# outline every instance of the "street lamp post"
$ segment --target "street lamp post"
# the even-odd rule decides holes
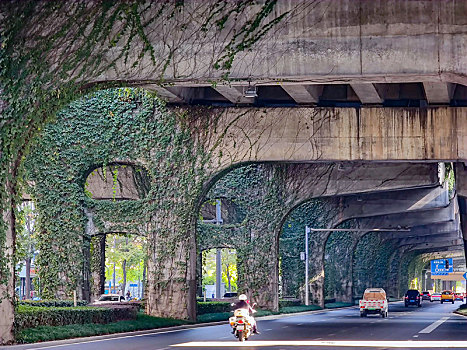
[[[305,228],[305,305],[309,306],[309,288],[308,283],[309,275],[308,277],[309,272],[309,268],[308,263],[309,259],[308,254],[309,249],[308,248],[308,236],[310,232],[310,229],[307,225]]]

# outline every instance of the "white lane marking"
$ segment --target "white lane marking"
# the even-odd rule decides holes
[[[425,334],[430,333],[438,327],[447,320],[450,318],[448,317],[444,317],[440,319],[434,322],[434,323],[420,331],[419,333],[421,333]]]
[[[307,341],[291,341],[250,341],[242,343],[241,347],[244,348],[267,347],[288,346],[319,346],[350,347],[379,348],[447,348],[465,348],[467,346],[465,341],[390,341]],[[190,342],[171,345],[173,347],[189,347],[212,348],[223,348],[225,347],[236,348],[240,347],[238,341],[222,342],[200,342]]]
[[[267,329],[264,331],[271,331],[273,329]]]
[[[414,335],[413,338],[418,338],[420,336],[418,335]]]
[[[281,328],[288,328],[290,326],[284,326]]]
[[[300,326],[304,324],[303,323],[299,323],[296,325]]]

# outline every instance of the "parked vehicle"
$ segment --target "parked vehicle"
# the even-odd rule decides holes
[[[432,295],[431,293],[430,302],[437,301],[441,301],[441,293],[433,293]]]
[[[421,296],[422,300],[431,300],[431,296],[430,292],[426,291],[422,291]]]
[[[410,305],[416,305],[417,307],[421,307],[421,298],[420,294],[418,290],[408,290],[405,295],[404,299],[405,307],[407,307]]]
[[[464,302],[464,297],[463,293],[455,293],[455,298],[456,302],[458,300]]]
[[[234,298],[238,296],[238,293],[236,292],[227,292],[222,296],[225,298]]]
[[[369,314],[378,314],[384,318],[388,317],[388,301],[386,296],[386,292],[381,288],[369,288],[365,290],[363,295],[363,299],[359,301],[360,316],[365,317]]]
[[[454,303],[455,298],[453,292],[449,290],[446,290],[441,293],[441,303],[448,302],[452,302],[453,305]]]
[[[94,300],[96,301],[92,304],[102,304],[125,302],[125,297],[121,295],[117,294],[102,294],[98,300]]]
[[[233,333],[241,342],[248,339],[251,335],[253,331],[253,325],[254,321],[252,316],[249,315],[249,309],[235,309],[234,312],[234,316],[229,318],[230,325],[233,329]],[[256,305],[254,302],[253,307]]]

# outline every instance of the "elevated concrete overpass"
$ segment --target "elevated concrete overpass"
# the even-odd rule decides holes
[[[81,35],[107,15],[100,1],[88,2],[85,11],[77,11],[77,2],[49,8],[46,0],[33,3],[28,16],[16,32],[6,44],[11,60],[21,62],[20,58],[39,52],[26,81],[40,81],[44,91],[60,92],[66,86],[77,87],[83,91],[116,85],[145,88],[156,92],[169,103],[171,110],[184,113],[194,139],[201,142],[204,149],[213,154],[208,170],[212,180],[221,172],[245,162],[358,162],[363,172],[367,162],[426,162],[451,161],[464,163],[467,159],[467,76],[465,3],[460,1],[363,1],[343,0],[321,1],[279,1],[265,17],[260,17],[266,2],[255,3],[242,9],[236,18],[223,16],[237,6],[235,2],[226,2],[209,26],[192,19],[202,19],[217,1],[184,1],[181,9],[168,16],[174,10],[170,6],[162,9],[164,21],[152,20],[161,9],[159,2],[136,6],[136,15],[143,20],[142,34],[131,36],[132,11],[123,12],[120,20],[111,23],[103,38],[83,54],[83,48],[89,47],[88,36]],[[187,240],[180,243],[180,252],[163,263],[162,279],[172,286],[170,290],[151,293],[147,309],[154,315],[193,318],[196,312],[194,298],[195,273],[194,218],[187,221]],[[0,303],[0,342],[12,340],[13,300]],[[4,212],[7,247],[13,247],[15,238],[13,187]],[[31,139],[50,117],[31,125],[27,116],[8,114],[7,126],[17,122],[32,126],[25,135],[21,149],[27,149]],[[23,13],[24,2],[5,2],[0,5],[0,18],[6,26]],[[11,99],[10,83],[0,87],[0,110],[5,110],[19,101]],[[359,193],[348,191],[336,184],[321,183],[320,193]],[[15,153],[7,162],[9,167],[5,173],[16,174],[22,159],[21,153]],[[466,230],[464,194],[459,194],[463,234]],[[370,180],[370,190],[387,190],[386,183]],[[34,75],[38,66],[47,68],[40,74],[53,77],[43,82]],[[66,28],[64,36],[57,41],[50,28]],[[12,276],[0,290],[15,293]],[[409,175],[406,182],[411,188],[425,185]],[[163,211],[154,213],[155,220],[167,221]],[[183,281],[173,279],[171,268],[176,268]],[[405,210],[417,206],[415,202],[400,206]],[[118,4],[114,4],[108,13],[118,12]],[[407,218],[409,225],[415,225],[421,221]],[[359,208],[348,216],[357,218]],[[150,261],[151,272],[155,272],[154,261]],[[13,277],[14,265],[9,265]]]

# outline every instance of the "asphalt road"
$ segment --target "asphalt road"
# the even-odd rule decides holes
[[[248,341],[241,343],[235,339],[228,324],[222,325],[139,335],[118,336],[112,339],[87,339],[75,340],[73,344],[46,343],[42,344],[5,347],[5,349],[52,349],[69,350],[86,349],[112,350],[119,349],[123,350],[156,349],[162,350],[177,349],[272,349],[276,350],[287,349],[387,349],[397,348],[402,349],[420,348],[449,349],[453,347],[467,349],[467,318],[452,313],[460,303],[442,305],[438,302],[424,301],[421,308],[413,307],[405,308],[402,302],[391,303],[389,309],[389,318],[385,319],[375,315],[360,318],[358,308],[327,311],[304,315],[295,315],[273,319],[258,319],[258,326],[261,334],[252,336]]]

